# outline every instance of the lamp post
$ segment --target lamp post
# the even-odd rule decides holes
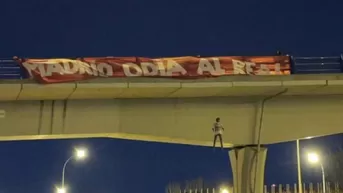
[[[67,164],[73,159],[80,160],[81,160],[87,157],[87,150],[83,148],[77,148],[76,150],[75,148],[74,154],[66,160],[63,166],[62,172],[62,176],[61,187],[59,188],[57,188],[57,193],[66,193],[65,182],[65,172]]]
[[[297,166],[298,182],[298,193],[303,193],[302,184],[301,166],[300,153],[300,139],[297,139],[296,142],[297,159]],[[312,137],[305,137],[307,138],[303,138],[306,139],[312,139]]]
[[[299,139],[296,140],[297,150],[297,165],[298,181],[298,193],[302,193],[302,185],[301,170],[300,154],[300,146],[299,142],[300,143]]]
[[[316,153],[310,152],[312,153],[308,153],[308,160],[309,162],[314,164],[319,163],[321,168],[322,174],[322,181],[323,193],[326,193],[326,188],[325,173],[323,165],[319,158],[318,154]]]

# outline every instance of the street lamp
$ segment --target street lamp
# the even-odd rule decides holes
[[[229,190],[226,188],[222,188],[224,189],[221,189],[220,193],[229,193]]]
[[[230,186],[226,185],[223,185],[219,187],[219,193],[230,193]]]
[[[318,154],[316,153],[310,152],[312,153],[308,153],[308,161],[313,164],[315,164],[319,163],[321,168],[322,174],[322,181],[323,193],[327,192],[326,191],[325,182],[326,184],[325,179],[325,174],[323,165],[319,158]]]
[[[57,188],[57,193],[66,193],[65,183],[65,173],[66,167],[70,160],[74,159],[77,160],[81,160],[86,158],[87,156],[87,149],[83,148],[77,148],[74,150],[74,154],[66,160],[63,166],[62,173],[62,178],[61,187]]]
[[[57,193],[66,193],[66,189],[64,188],[57,188]]]

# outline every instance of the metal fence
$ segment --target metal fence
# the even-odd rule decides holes
[[[323,74],[338,73],[342,73],[343,71],[343,55],[335,57],[291,57],[291,70],[292,74]]]
[[[264,186],[264,193],[298,193],[298,189],[297,184],[293,184],[293,185],[290,184],[282,185],[281,184],[279,185]],[[321,183],[304,183],[302,189],[303,189],[303,193],[323,193],[323,188]],[[333,183],[327,182],[326,185],[326,193],[341,193],[342,191],[341,189],[340,191],[339,184],[337,183]]]
[[[289,184],[281,185],[283,184],[279,184],[277,185],[272,185],[268,186],[266,185],[265,184],[263,193],[298,193],[298,189],[297,184]],[[165,193],[234,193],[232,187],[231,187],[224,188],[212,188],[194,189],[174,190],[168,191]],[[303,193],[323,193],[322,183],[304,183],[302,189],[303,187]],[[338,183],[332,183],[328,182],[326,185],[326,193],[343,193],[343,190],[339,188],[339,187]]]
[[[26,74],[23,68],[16,62],[12,59],[1,59],[0,57],[0,79],[23,79],[27,78]]]

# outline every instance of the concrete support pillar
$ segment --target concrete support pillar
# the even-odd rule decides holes
[[[264,173],[265,163],[267,152],[267,148],[263,147],[260,147],[260,151],[257,150],[257,146],[246,146],[242,147],[237,147],[230,151],[229,150],[229,154],[233,175],[234,193],[263,193],[264,181]],[[255,179],[255,171],[257,172]]]

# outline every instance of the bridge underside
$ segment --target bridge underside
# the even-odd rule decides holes
[[[264,166],[267,152],[266,148],[258,148],[254,145],[259,141],[263,144],[268,144],[289,141],[301,138],[329,135],[343,132],[343,81],[341,76],[329,76],[245,77],[237,78],[227,77],[198,81],[154,80],[150,79],[130,81],[115,79],[107,80],[103,79],[79,83],[40,85],[29,81],[12,82],[4,81],[0,86],[0,116],[2,109],[5,114],[4,118],[0,118],[0,140],[18,140],[103,137],[206,146],[212,146],[213,141],[212,125],[216,117],[221,117],[225,130],[223,137],[225,147],[237,146],[229,153],[234,176],[235,192],[246,193],[254,189],[262,193],[263,187]],[[261,100],[284,91],[282,95],[267,101],[262,108]]]
[[[225,130],[223,137],[227,147],[234,145],[251,144],[257,144],[259,119],[263,113],[260,139],[262,144],[267,144],[288,141],[311,136],[318,136],[341,133],[343,126],[342,116],[343,112],[343,96],[337,95],[335,96],[281,96],[266,102],[263,112],[260,105],[261,97],[224,97],[157,99],[114,99],[80,100],[32,101],[22,101],[0,102],[0,108],[6,112],[5,118],[0,119],[0,134],[2,140],[35,139],[62,138],[89,137],[108,137],[139,140],[211,146],[213,138],[211,127],[216,117],[221,117]]]

